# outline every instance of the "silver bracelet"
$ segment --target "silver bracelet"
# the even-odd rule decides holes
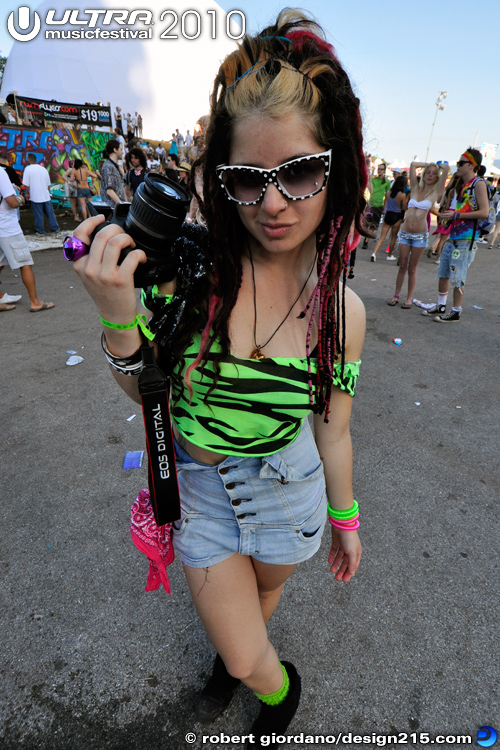
[[[143,364],[141,351],[139,347],[130,357],[118,357],[109,352],[104,331],[101,337],[101,345],[106,359],[111,368],[121,374],[128,376],[137,376],[141,373]]]

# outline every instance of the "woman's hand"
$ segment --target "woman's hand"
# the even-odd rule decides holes
[[[90,247],[90,253],[74,262],[74,269],[81,279],[84,286],[94,301],[101,317],[114,323],[125,324],[134,320],[137,314],[137,305],[133,274],[139,264],[146,261],[146,254],[141,250],[132,250],[119,266],[118,262],[122,249],[129,247],[135,248],[135,244],[131,236],[127,234],[117,225],[112,224],[98,232]],[[95,230],[104,220],[104,216],[97,216],[88,219],[81,223],[74,232],[74,236],[90,245],[90,237]]]
[[[361,545],[357,531],[344,531],[331,526],[332,538],[332,543],[328,559],[331,572],[335,574],[336,580],[346,583],[354,576],[359,565],[362,550]]]

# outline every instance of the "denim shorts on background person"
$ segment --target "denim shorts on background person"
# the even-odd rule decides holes
[[[88,199],[92,198],[92,194],[89,188],[78,188],[77,191],[77,197],[80,198],[88,198]]]
[[[426,248],[429,236],[429,232],[417,233],[413,233],[407,232],[400,230],[398,234],[398,245],[404,244],[414,248]]]
[[[471,245],[470,240],[448,240],[445,244],[441,255],[437,274],[438,278],[449,278],[452,287],[460,287],[464,285],[466,280],[468,268],[474,259],[476,251],[476,243],[473,243],[472,249],[469,249]]]
[[[299,563],[313,556],[319,548],[327,514],[325,484],[323,468],[307,418],[300,433],[293,443],[280,452],[264,457],[248,457],[230,456],[215,466],[194,461],[176,441],[177,470],[181,499],[181,519],[173,524],[173,541],[175,550],[184,565],[203,569],[220,562],[237,553],[250,556],[264,563],[284,565]]]

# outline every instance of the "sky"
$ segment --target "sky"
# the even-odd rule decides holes
[[[325,30],[350,78],[361,104],[364,127],[365,150],[390,162],[395,159],[409,163],[413,158],[425,160],[439,92],[447,91],[444,110],[438,111],[429,152],[429,160],[446,160],[454,162],[469,144],[500,143],[500,100],[494,62],[496,36],[500,15],[498,0],[482,0],[473,13],[470,0],[456,0],[452,4],[423,0],[413,4],[392,0],[375,3],[371,0],[358,0],[354,3],[336,0],[304,0],[300,7],[313,14]],[[240,9],[245,15],[248,31],[256,32],[268,24],[286,3],[273,0],[217,0],[224,10]],[[6,29],[7,14],[20,6],[0,0],[0,51],[7,56],[13,43]],[[157,13],[160,7],[159,0],[141,0],[136,9],[148,8]],[[186,0],[186,8],[204,10],[203,0]],[[173,73],[182,75],[182,62],[176,61]],[[79,3],[68,0],[67,8],[78,7]],[[39,2],[25,2],[30,8],[36,8]],[[168,8],[168,2],[161,2],[161,9]]]

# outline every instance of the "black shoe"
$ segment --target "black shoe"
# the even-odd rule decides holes
[[[460,312],[452,310],[448,314],[444,315],[440,315],[434,318],[435,322],[446,323],[458,323],[460,320]]]
[[[290,689],[283,703],[275,706],[271,706],[260,701],[261,707],[259,715],[251,728],[251,732],[254,736],[256,742],[247,744],[247,750],[260,750],[265,746],[261,744],[260,738],[264,736],[269,736],[273,733],[280,735],[284,734],[293,718],[297,710],[299,703],[301,691],[301,680],[295,668],[290,662],[284,661],[282,663],[286,670],[290,681]]]
[[[362,249],[367,249],[368,247],[368,243],[367,239],[364,239],[362,246]]]
[[[346,277],[349,279],[353,279],[355,276],[352,270],[352,268],[349,272],[348,276]]]
[[[224,712],[233,697],[234,692],[240,683],[239,679],[233,677],[229,674],[221,657],[217,653],[213,668],[212,675],[198,697],[196,706],[195,715],[196,720],[202,723],[209,723],[213,721]]]
[[[425,310],[421,313],[423,316],[427,316],[442,315],[446,312],[446,306],[444,305],[435,304],[431,309]]]

